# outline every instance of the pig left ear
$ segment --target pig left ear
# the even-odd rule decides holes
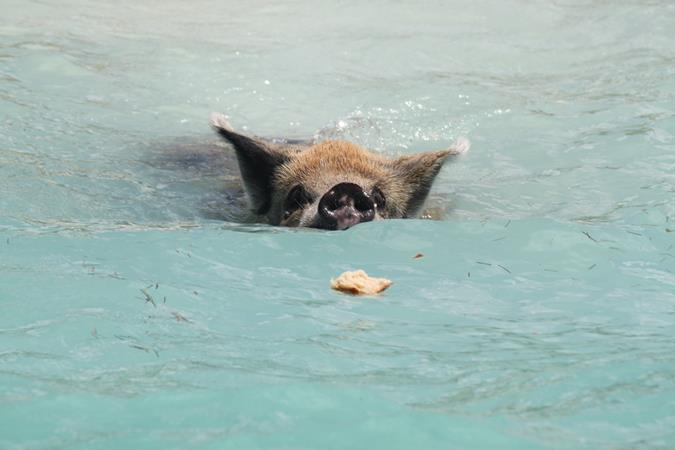
[[[393,165],[396,175],[400,177],[407,186],[409,190],[409,195],[408,200],[405,206],[405,217],[413,217],[419,212],[429,192],[434,180],[448,157],[458,155],[466,152],[470,145],[468,140],[462,138],[456,142],[454,146],[447,150],[426,152],[408,156],[401,157],[394,161]]]
[[[272,144],[263,140],[241,134],[235,131],[223,115],[215,113],[211,117],[211,124],[218,134],[232,144],[235,150],[241,175],[248,195],[251,201],[254,210],[257,214],[264,215],[270,210],[272,196],[272,182],[275,170],[290,159],[290,154],[280,146]]]

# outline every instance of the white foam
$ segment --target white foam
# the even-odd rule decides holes
[[[455,142],[453,146],[449,149],[453,154],[458,155],[466,153],[470,149],[471,143],[469,139],[465,137],[459,137]]]

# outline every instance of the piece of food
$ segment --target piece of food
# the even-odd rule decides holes
[[[372,295],[380,293],[389,287],[393,281],[383,278],[375,278],[369,277],[365,271],[361,270],[351,271],[342,273],[339,277],[331,280],[331,288],[342,292],[354,295]]]

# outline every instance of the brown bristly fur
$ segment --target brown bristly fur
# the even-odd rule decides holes
[[[416,215],[423,203],[435,178],[448,156],[465,152],[468,148],[468,141],[458,142],[458,147],[447,150],[424,152],[392,159],[370,151],[350,142],[334,140],[322,142],[302,147],[273,145],[266,141],[236,133],[222,115],[213,114],[212,124],[218,133],[233,144],[237,154],[243,178],[256,210],[267,216],[270,223],[291,226],[315,226],[318,199],[338,183],[354,183],[368,193],[377,188],[385,195],[386,205],[378,209],[375,219],[402,218]],[[314,200],[301,209],[293,212],[290,216],[282,217],[282,203],[289,193],[296,185],[302,185]]]
[[[410,211],[409,203],[416,189],[420,186],[430,186],[443,161],[450,153],[449,151],[432,152],[403,157],[396,160],[389,159],[365,149],[353,143],[345,141],[327,141],[314,145],[278,168],[274,184],[280,191],[289,190],[294,185],[300,183],[319,193],[325,192],[339,182],[353,182],[368,190],[376,186],[387,193],[387,208],[382,218],[407,216]]]

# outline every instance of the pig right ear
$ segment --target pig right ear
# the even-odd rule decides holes
[[[256,213],[262,215],[266,214],[270,210],[273,189],[272,182],[275,170],[290,159],[290,155],[281,148],[265,141],[237,133],[222,114],[213,113],[211,117],[211,124],[217,133],[234,146],[241,175],[248,195],[252,203],[253,208]]]
[[[453,146],[446,150],[440,151],[431,151],[400,157],[392,163],[395,171],[408,187],[409,191],[409,197],[404,207],[405,215],[408,217],[415,216],[421,208],[430,190],[432,183],[446,160],[450,156],[460,155],[467,152],[470,146],[470,142],[465,138],[459,138]]]

